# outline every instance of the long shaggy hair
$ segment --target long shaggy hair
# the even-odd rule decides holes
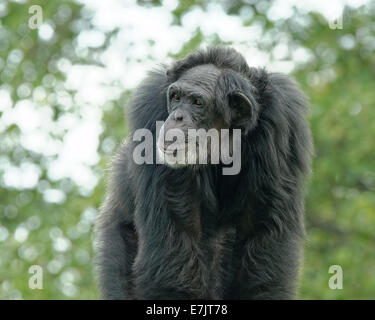
[[[304,182],[309,173],[312,145],[310,132],[306,119],[308,108],[307,100],[292,80],[283,75],[249,67],[244,58],[235,49],[224,47],[211,47],[191,54],[169,67],[165,66],[151,72],[137,89],[130,110],[130,139],[122,145],[113,162],[108,195],[97,224],[98,244],[97,255],[102,295],[106,298],[147,299],[286,299],[294,297],[303,235],[303,208]],[[132,161],[132,153],[136,144],[131,138],[134,131],[143,128],[151,130],[155,140],[156,132],[155,122],[164,120],[168,117],[166,93],[169,85],[175,81],[187,70],[203,64],[213,64],[221,70],[215,90],[216,107],[228,124],[234,116],[226,94],[241,87],[255,108],[250,122],[243,123],[241,170],[239,174],[231,176],[222,175],[222,165],[201,165],[175,169],[161,164],[137,165]]]

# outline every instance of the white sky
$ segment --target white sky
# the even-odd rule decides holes
[[[82,120],[72,114],[63,117],[57,124],[52,121],[52,114],[49,106],[36,107],[36,103],[43,98],[43,87],[33,91],[32,100],[27,85],[19,89],[19,94],[24,95],[26,99],[19,101],[13,109],[7,85],[0,87],[0,111],[5,112],[0,120],[0,130],[15,122],[23,131],[22,144],[25,148],[49,155],[58,154],[58,160],[49,163],[49,174],[52,179],[59,179],[63,177],[71,177],[84,188],[82,192],[87,194],[96,184],[99,178],[88,168],[99,160],[97,152],[98,139],[102,129],[101,125],[102,107],[108,100],[119,96],[123,88],[134,88],[144,76],[146,71],[158,64],[168,62],[167,53],[178,52],[184,43],[189,40],[194,30],[199,26],[206,38],[216,33],[224,40],[236,42],[234,47],[244,54],[251,66],[266,66],[270,71],[290,72],[293,67],[292,61],[271,61],[270,56],[257,50],[255,41],[266,41],[261,36],[260,26],[243,27],[238,17],[226,15],[219,5],[211,5],[205,13],[197,7],[183,17],[182,26],[169,26],[172,19],[171,12],[177,5],[177,0],[166,0],[162,7],[153,8],[139,7],[131,0],[82,0],[81,2],[94,11],[93,22],[96,30],[81,33],[78,38],[78,51],[90,47],[100,46],[105,39],[102,32],[120,28],[120,32],[100,59],[105,67],[81,66],[73,66],[66,60],[59,61],[59,67],[66,72],[67,80],[57,97],[48,97],[52,99],[61,99],[68,109],[75,103],[83,107],[81,111]],[[333,19],[341,15],[344,3],[356,7],[368,1],[362,0],[308,0],[302,1],[292,0],[286,1],[277,0],[273,8],[267,13],[269,18],[273,20],[291,16],[291,7],[296,6],[304,10],[317,10],[328,18]],[[6,158],[0,156],[0,166],[6,166],[7,172],[2,181],[5,185],[21,188],[33,188],[41,175],[36,166],[26,164],[19,168],[11,167]],[[288,52],[287,35],[279,34],[279,43],[274,49],[274,54],[281,59]],[[53,28],[46,22],[39,31],[39,37],[48,41],[53,35]],[[62,144],[52,139],[47,132],[55,132],[64,129],[68,130]],[[293,61],[305,61],[309,59],[309,53],[301,48],[293,53]],[[47,190],[45,200],[55,202],[64,199],[63,195],[59,197],[52,190]],[[65,89],[75,89],[79,92],[74,101],[66,94]],[[153,40],[156,44],[150,48],[148,40]],[[251,15],[250,11],[242,11],[242,15]],[[46,83],[55,81],[48,78]],[[48,192],[55,196],[48,197]]]

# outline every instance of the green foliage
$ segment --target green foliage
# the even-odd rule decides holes
[[[374,9],[362,8],[358,10],[346,10],[344,17],[344,28],[340,30],[327,30],[326,25],[319,17],[315,17],[316,23],[308,30],[313,43],[310,43],[310,37],[300,42],[308,48],[317,48],[315,65],[302,67],[296,74],[311,99],[311,124],[315,143],[316,155],[313,165],[313,174],[309,188],[306,210],[309,240],[305,249],[306,256],[300,298],[355,299],[375,299],[375,277],[372,271],[375,264],[374,237],[373,230],[375,219],[375,202],[374,191],[375,183],[374,158],[375,114],[373,106],[375,99],[375,91],[373,91],[375,58],[369,47],[368,39],[374,39],[375,29],[366,31],[371,17],[374,13]],[[329,290],[327,284],[329,276],[327,272],[330,265],[341,265],[344,271],[344,290]],[[344,39],[353,39],[353,48],[345,48]],[[328,64],[325,58],[329,51],[336,57]],[[333,73],[327,80],[322,71],[329,68]],[[312,82],[315,76],[319,80],[314,86],[308,85],[308,78]],[[360,29],[367,34],[360,34]],[[324,51],[317,51],[319,46]]]
[[[98,298],[94,283],[92,265],[92,217],[99,206],[103,196],[103,186],[99,185],[93,192],[83,195],[72,179],[66,178],[59,180],[52,179],[48,173],[48,166],[58,155],[46,156],[23,147],[23,132],[15,123],[0,130],[0,156],[2,163],[9,163],[0,169],[1,186],[0,193],[0,225],[3,229],[1,235],[8,238],[1,244],[0,261],[0,298],[5,299],[23,298],[28,299],[62,299],[72,297],[83,299]],[[24,98],[31,98],[31,94],[43,87],[44,94],[37,104],[38,108],[48,106],[56,123],[63,115],[77,113],[80,106],[73,104],[68,110],[55,96],[62,92],[73,99],[75,94],[61,86],[65,78],[64,65],[58,66],[59,61],[69,61],[69,63],[91,63],[93,52],[84,53],[75,51],[77,35],[84,30],[92,28],[90,21],[81,15],[82,7],[73,1],[33,1],[27,4],[4,2],[5,14],[1,19],[0,30],[1,37],[0,56],[0,86],[9,90],[14,105]],[[38,184],[31,188],[17,188],[7,185],[4,181],[4,176],[11,165],[19,167],[23,164],[32,164],[37,166],[41,172]],[[36,3],[43,8],[43,22],[52,26],[55,35],[48,41],[44,41],[38,33],[38,29],[29,29],[28,24],[29,15],[28,8]],[[42,266],[44,271],[43,290],[30,290],[28,286],[29,267],[36,264]],[[64,192],[66,199],[62,204],[50,203],[45,201],[43,194],[46,189],[58,189]],[[63,141],[65,130],[59,133],[49,129],[48,134],[55,140]],[[26,241],[17,240],[17,234],[28,234]],[[29,93],[22,94],[22,88],[29,88]],[[123,118],[122,111],[115,111],[119,118]]]
[[[21,4],[6,0],[0,10],[0,283],[0,299],[49,299],[98,299],[93,270],[93,220],[104,196],[106,171],[110,156],[127,132],[124,108],[132,93],[124,87],[120,98],[115,97],[100,108],[102,129],[98,145],[99,161],[88,166],[98,179],[92,188],[83,188],[73,177],[55,178],[50,164],[59,158],[59,152],[48,155],[25,146],[25,132],[22,124],[4,121],[9,109],[3,108],[6,102],[1,90],[9,91],[12,107],[27,99],[33,100],[39,112],[46,110],[51,113],[54,125],[41,128],[52,140],[63,146],[67,132],[59,127],[58,123],[64,116],[85,117],[84,108],[77,97],[79,93],[65,86],[66,66],[76,64],[101,65],[100,54],[109,46],[119,30],[115,29],[105,34],[105,41],[100,46],[83,50],[78,47],[78,37],[85,30],[94,30],[91,11],[72,0],[58,1],[31,1]],[[295,8],[291,17],[274,21],[266,15],[273,2],[237,1],[222,1],[226,14],[240,18],[245,28],[254,24],[262,26],[262,37],[254,42],[260,51],[271,53],[271,61],[279,59],[272,49],[287,35],[288,53],[282,61],[294,61],[297,53],[302,47],[309,59],[297,63],[292,72],[312,102],[310,119],[315,147],[312,176],[307,190],[306,209],[307,238],[304,264],[301,271],[300,299],[375,299],[375,238],[373,231],[375,224],[375,159],[374,155],[375,117],[374,103],[375,99],[375,29],[374,24],[375,6],[369,4],[356,9],[346,8],[343,21],[343,29],[332,30],[323,16],[315,12],[307,13]],[[206,35],[197,20],[195,31],[177,53],[170,54],[174,59],[183,56],[202,45],[225,43],[218,34]],[[11,169],[34,165],[39,174],[37,184],[27,187],[18,187],[7,182],[6,175]],[[28,7],[38,3],[43,9],[43,21],[53,29],[53,36],[47,40],[35,29],[28,28]],[[196,8],[208,11],[211,1],[181,0],[172,12],[174,25],[183,25],[182,17]],[[32,290],[28,288],[29,266],[39,264],[44,270],[43,290]],[[344,275],[343,290],[331,290],[328,286],[329,275],[328,270],[331,265],[342,265]],[[138,1],[138,5],[145,6],[150,10],[164,5],[162,1]],[[64,195],[59,201],[48,201],[46,193],[58,190]],[[67,107],[58,97],[62,95],[73,102]],[[147,44],[149,48],[158,47],[151,39]]]

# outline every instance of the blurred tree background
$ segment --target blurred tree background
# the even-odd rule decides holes
[[[311,122],[316,154],[306,202],[306,226],[308,236],[298,299],[375,299],[375,129],[375,2],[367,2],[355,7],[346,6],[342,14],[343,28],[331,29],[327,17],[318,11],[292,6],[286,11],[280,7],[280,1],[221,1],[184,0],[176,1],[123,1],[126,10],[138,12],[148,38],[138,41],[140,31],[115,14],[118,1],[41,1],[4,1],[0,1],[0,299],[98,299],[93,267],[93,223],[104,194],[106,170],[111,154],[126,134],[126,105],[140,76],[137,70],[145,71],[158,63],[182,56],[198,47],[214,44],[232,45],[244,54],[250,65],[258,57],[270,71],[285,71],[295,77],[311,100]],[[344,273],[343,290],[331,290],[328,285],[330,265],[341,265]],[[43,269],[43,290],[30,290],[28,269],[33,265],[40,265]],[[36,29],[29,28],[29,7],[39,4],[43,11],[43,23]],[[171,33],[155,36],[163,22]],[[218,28],[204,27],[206,20],[213,19]],[[238,22],[237,29],[225,24],[226,19]],[[212,7],[221,13],[212,17]],[[155,29],[147,17],[154,17]]]

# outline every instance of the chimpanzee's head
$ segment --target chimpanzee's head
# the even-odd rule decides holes
[[[173,167],[191,164],[202,164],[201,159],[207,159],[207,163],[217,163],[217,157],[221,158],[224,149],[233,155],[233,129],[240,129],[242,137],[248,134],[251,129],[255,125],[259,106],[255,98],[256,90],[251,84],[249,80],[240,73],[228,68],[221,68],[212,63],[207,63],[189,66],[188,57],[166,74],[172,79],[167,91],[167,106],[169,115],[160,131],[157,145],[159,156],[164,157],[166,163]],[[229,141],[229,145],[225,144],[223,140]]]

